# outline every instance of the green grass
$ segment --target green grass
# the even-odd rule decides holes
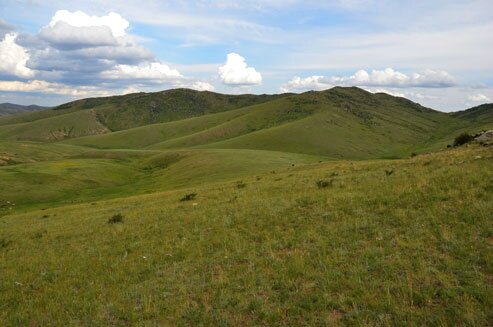
[[[475,146],[418,156],[410,159],[386,161],[339,161],[283,168],[277,171],[241,177],[241,188],[237,178],[151,194],[23,212],[17,209],[0,219],[0,263],[2,270],[0,289],[0,319],[6,325],[48,324],[97,325],[324,325],[489,325],[493,318],[493,251],[493,183],[493,154],[490,149]],[[175,156],[158,159],[144,159],[150,167],[179,164]],[[118,213],[124,217],[121,223],[109,224],[108,220]],[[195,200],[182,202],[180,198],[189,193],[197,193]],[[330,187],[316,187],[319,180],[331,180]],[[394,170],[389,177],[385,171]]]
[[[75,147],[76,153],[71,146],[54,144],[48,145],[50,149],[59,148],[67,148],[72,151],[70,155],[60,156],[58,152],[37,162],[19,163],[0,167],[0,179],[5,187],[0,189],[0,203],[8,201],[22,207],[46,207],[56,204],[92,201],[100,199],[127,196],[131,194],[147,193],[216,182],[231,178],[244,176],[326,160],[326,158],[308,155],[252,150],[189,150],[157,152],[153,151],[125,150],[95,150]],[[31,146],[27,151],[35,152]]]
[[[452,114],[439,113],[402,98],[367,92],[357,88],[335,88],[327,91],[273,96],[230,96],[179,89],[163,92],[81,100],[47,110],[0,118],[0,321],[2,326],[45,325],[239,325],[243,326],[340,325],[388,326],[403,325],[491,325],[493,321],[493,153],[490,147],[471,144],[445,150],[458,134],[493,128],[491,104]]]

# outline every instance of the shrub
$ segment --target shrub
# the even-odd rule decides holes
[[[184,197],[179,200],[181,201],[189,201],[195,199],[195,198],[197,194],[195,193],[191,193],[184,196]]]
[[[320,180],[316,182],[317,187],[320,188],[326,188],[330,186],[332,186],[334,180],[332,179],[330,180]]]
[[[242,181],[237,181],[236,183],[236,187],[240,189],[243,188],[245,188],[247,184]]]
[[[12,243],[12,241],[5,239],[0,239],[0,248],[5,248]]]
[[[473,136],[467,133],[463,133],[459,135],[454,139],[453,147],[454,146],[460,146],[470,142],[475,138]]]
[[[114,215],[108,220],[108,224],[124,223],[123,222],[123,218],[125,217],[121,214],[119,213]]]

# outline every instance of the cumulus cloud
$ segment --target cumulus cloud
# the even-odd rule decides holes
[[[72,12],[65,10],[58,10],[52,18],[48,26],[53,27],[59,22],[64,22],[76,27],[105,26],[110,28],[111,32],[114,37],[120,37],[126,35],[126,30],[129,26],[129,22],[117,13],[111,12],[107,15],[103,16],[91,16],[81,11]]]
[[[492,100],[487,96],[483,94],[475,94],[468,96],[468,98],[467,98],[469,101],[482,103],[489,102]]]
[[[284,93],[288,92],[292,92],[310,90],[322,90],[330,88],[334,86],[334,85],[327,83],[324,76],[311,76],[306,78],[296,77],[292,78],[291,80],[284,84],[280,86],[280,91]]]
[[[110,92],[95,87],[87,86],[76,87],[76,88],[66,85],[58,83],[53,83],[41,80],[33,80],[28,82],[16,81],[0,81],[0,91],[13,92],[36,92],[64,95],[68,95],[77,97],[96,96],[105,96],[110,95]]]
[[[219,67],[219,75],[222,82],[227,85],[232,86],[241,86],[260,85],[262,82],[262,78],[261,74],[256,71],[253,67],[248,67],[246,62],[244,58],[238,54],[234,53],[229,53],[225,64]]]
[[[183,78],[183,76],[178,70],[172,69],[168,66],[159,62],[153,62],[149,63],[144,63],[137,65],[116,65],[113,69],[102,72],[101,75],[103,78],[114,79],[138,79],[164,81],[172,79]]]
[[[378,89],[369,88],[365,88],[366,91],[373,93],[384,93],[397,97],[406,97],[406,94],[401,92],[397,92],[393,90],[377,88]]]
[[[295,77],[281,86],[281,92],[299,91],[312,89],[315,90],[323,90],[337,85],[348,86],[365,86],[396,87],[400,88],[409,87],[440,88],[455,86],[456,84],[455,78],[447,72],[443,71],[427,70],[417,73],[406,74],[396,71],[390,67],[384,70],[372,70],[370,73],[364,70],[359,70],[350,76],[335,76],[329,77],[321,76],[313,76],[305,78]]]
[[[106,26],[94,26],[76,27],[61,21],[52,26],[43,28],[40,32],[40,37],[56,47],[63,48],[79,48],[112,45],[117,45],[118,41],[113,35],[110,28]]]
[[[30,57],[26,49],[16,43],[15,40],[17,36],[15,33],[10,33],[5,35],[4,39],[0,43],[0,73],[4,73],[24,78],[28,78],[34,76],[34,71],[27,67],[26,64]]]
[[[117,13],[111,12],[107,15],[103,16],[91,16],[81,11],[72,12],[65,10],[60,10],[55,13],[48,25],[42,28],[39,35],[43,39],[50,43],[54,46],[62,48],[78,48],[99,46],[123,44],[126,34],[126,30],[129,26],[129,22]]]
[[[214,86],[208,82],[198,81],[194,81],[190,86],[191,89],[194,89],[200,91],[214,91]]]

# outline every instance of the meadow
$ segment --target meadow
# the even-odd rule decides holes
[[[143,195],[23,211],[20,207],[1,218],[0,249],[2,276],[0,299],[0,319],[8,325],[322,325],[330,324],[387,325],[488,325],[493,320],[493,251],[493,171],[493,153],[488,147],[471,146],[399,160],[339,161],[292,166],[241,178]],[[189,201],[179,201],[193,192],[196,197]],[[110,222],[115,215],[122,215],[122,221]]]
[[[328,91],[274,96],[229,96],[186,90],[82,100],[56,108],[0,118],[0,321],[2,326],[124,326],[128,325],[213,326],[272,326],[313,325],[402,326],[431,325],[490,326],[493,322],[493,153],[491,145],[469,144],[447,148],[458,134],[493,128],[491,104],[452,114],[440,113],[403,99],[352,88],[337,88]],[[138,116],[138,106],[152,110],[152,116]],[[161,107],[154,105],[160,101],[171,102]],[[121,122],[115,118],[121,108]]]

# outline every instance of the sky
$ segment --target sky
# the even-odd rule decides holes
[[[0,101],[22,104],[55,105],[81,98],[157,91],[180,87],[231,94],[299,92],[328,89],[335,86],[357,86],[372,92],[383,92],[408,98],[423,105],[442,111],[456,111],[493,101],[493,0],[318,0],[226,0],[168,1],[140,0],[116,1],[0,0]]]

